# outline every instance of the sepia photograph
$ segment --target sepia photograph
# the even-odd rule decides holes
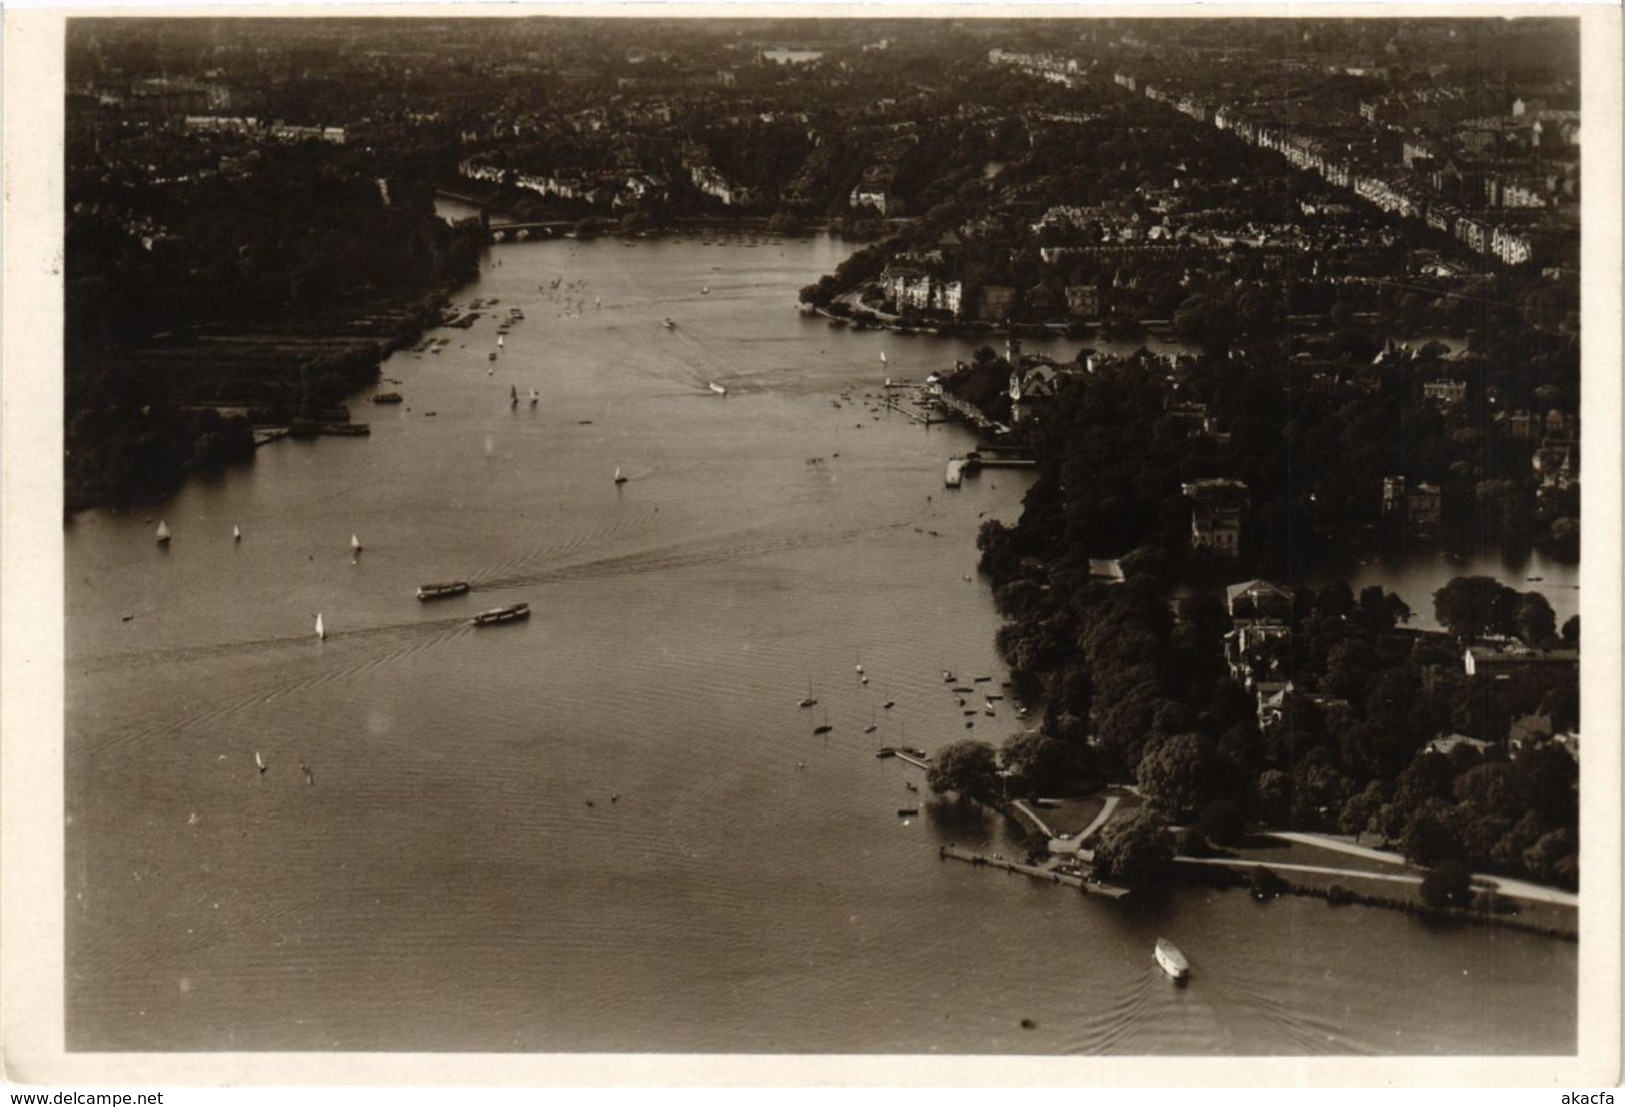
[[[151,1074],[239,1054],[778,1057],[895,1057],[1135,1060],[1139,1080],[1167,1081],[1167,1062],[1357,1061],[1441,1061],[1448,1084],[1584,1073],[1613,1087],[1619,1072],[1618,10],[1175,10],[500,10],[444,6],[374,12],[69,10],[12,27],[6,55],[37,50],[46,78],[7,134],[7,235],[25,198],[32,228],[8,244],[6,370],[8,487],[46,491],[6,517],[7,898],[56,932],[44,948],[13,927],[6,953],[56,998],[40,1036],[61,1069],[139,1055]]]

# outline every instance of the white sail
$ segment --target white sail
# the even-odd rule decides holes
[[[161,520],[156,531],[156,538],[159,543],[166,543],[170,541],[171,535],[166,521]]]
[[[498,347],[502,347],[505,345],[504,340],[504,336],[498,334],[497,339],[497,343]]]
[[[880,360],[882,364],[888,364],[888,359],[887,354],[882,350],[879,355]]]
[[[315,632],[319,640],[325,640],[326,634],[324,626],[323,617],[321,613],[316,613]]]
[[[357,535],[352,534],[352,536],[350,544],[353,551],[360,552],[363,548]]]
[[[260,752],[256,750],[255,755],[255,759],[256,765],[261,772],[266,771],[267,767]]]

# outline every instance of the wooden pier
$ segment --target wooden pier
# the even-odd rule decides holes
[[[934,420],[928,412],[907,404],[893,395],[886,395],[883,402],[886,408],[893,410],[922,425],[928,426],[941,420]]]
[[[930,766],[927,761],[906,752],[898,750],[894,755],[897,758],[921,769],[929,771]]]
[[[1118,899],[1128,895],[1128,889],[1102,883],[1090,878],[1060,872],[1052,868],[1030,865],[984,854],[953,845],[944,845],[939,848],[939,858],[954,859],[978,866],[987,866],[1022,874],[1044,881],[1076,888],[1084,893]]]

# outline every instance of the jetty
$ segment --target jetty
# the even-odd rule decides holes
[[[921,769],[929,771],[930,767],[928,761],[908,752],[901,750],[896,750],[893,755],[901,760]]]
[[[1128,889],[1098,881],[1091,877],[1060,871],[1059,867],[1030,865],[1001,857],[988,855],[950,844],[939,847],[939,858],[957,860],[977,866],[986,866],[1024,875],[1047,882],[1075,888],[1086,894],[1099,895],[1118,900],[1129,894]]]
[[[906,402],[895,394],[887,394],[883,399],[883,405],[888,409],[899,413],[919,424],[927,426],[942,420],[934,420],[928,410]],[[892,385],[887,388],[895,388],[899,386]]]

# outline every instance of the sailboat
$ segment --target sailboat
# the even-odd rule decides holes
[[[326,636],[322,614],[318,612],[316,615],[315,628],[315,633],[319,640],[325,640]]]
[[[536,406],[539,400],[539,394],[535,388],[530,389],[529,402],[532,407]]]
[[[510,407],[517,407],[519,401],[516,386],[512,385],[510,387]]]
[[[350,541],[351,550],[355,553],[361,552],[363,548],[357,535],[353,534]]]
[[[875,712],[872,707],[871,716],[871,722],[864,730],[865,735],[875,732],[879,726],[875,718]]]
[[[827,709],[823,716],[824,721],[813,729],[815,735],[827,734],[833,729],[827,720]]]
[[[266,772],[268,767],[265,762],[260,752],[256,751],[254,756],[257,767],[260,773]]]
[[[812,682],[809,675],[809,689],[807,697],[798,702],[798,707],[803,708],[808,708],[816,704],[817,700],[812,696]]]
[[[701,291],[702,295],[707,295],[711,292],[708,286],[702,286]]]
[[[240,541],[242,537],[241,529],[236,525],[233,526],[233,535],[234,541]]]
[[[163,545],[168,544],[172,538],[166,521],[161,520],[156,531],[156,540],[158,544]]]
[[[889,364],[887,355],[883,349],[879,355],[879,359],[882,364]]]
[[[626,482],[628,478],[623,473],[620,466],[617,465],[614,476],[614,483],[618,485]]]
[[[504,347],[505,343],[503,335],[499,334],[497,337],[497,345],[499,348]]]
[[[861,662],[861,654],[855,651],[855,655],[858,659],[858,661],[855,665],[855,672],[861,676],[865,673],[865,668]]]

